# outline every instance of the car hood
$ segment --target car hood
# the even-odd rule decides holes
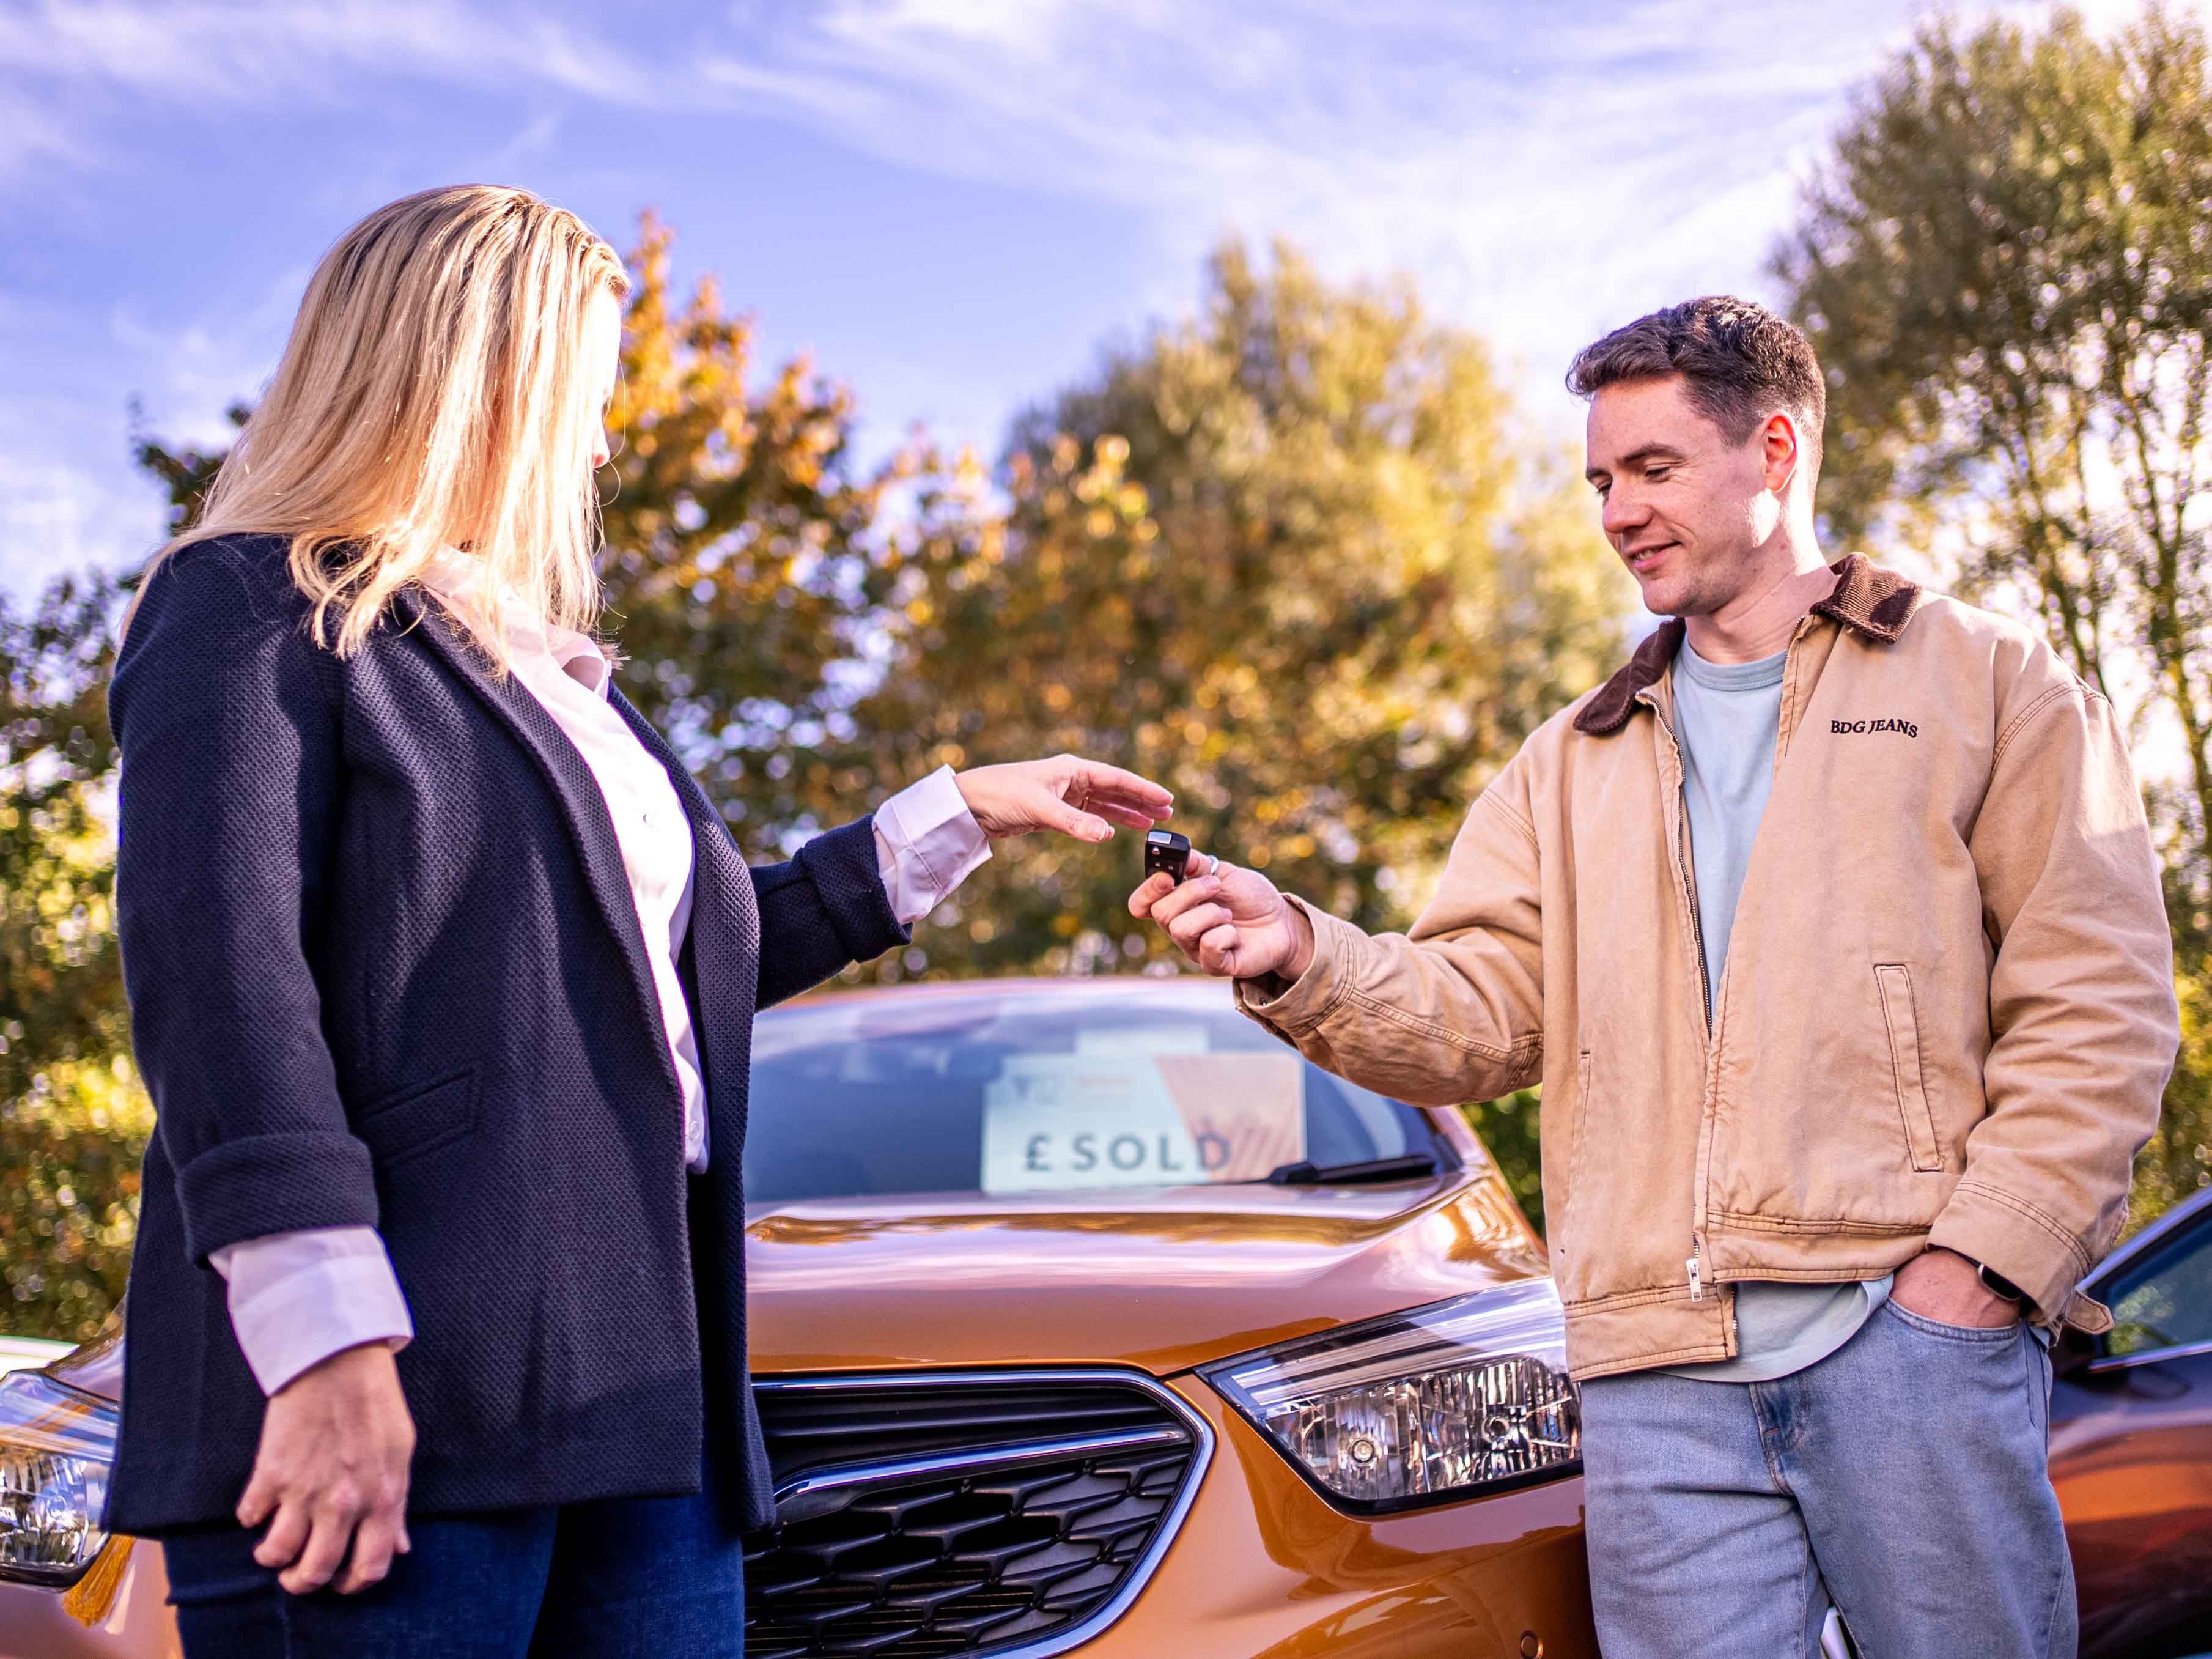
[[[1162,1375],[1242,1351],[1547,1272],[1543,1254],[1495,1173],[1480,1168],[1389,1188],[1229,1186],[1000,1195],[971,1193],[799,1202],[757,1208],[749,1217],[748,1290],[750,1358],[755,1373],[833,1369],[1079,1362],[1127,1364]]]

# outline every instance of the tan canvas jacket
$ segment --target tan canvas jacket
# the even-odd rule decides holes
[[[1311,907],[1316,957],[1295,984],[1239,982],[1243,1006],[1320,1065],[1366,1086],[1425,1104],[1488,1099],[1542,1080],[1541,1175],[1553,1267],[1567,1311],[1569,1363],[1577,1378],[1735,1355],[1734,1280],[1835,1281],[1892,1271],[1932,1243],[1988,1264],[2026,1291],[2041,1322],[2103,1329],[2110,1317],[2074,1287],[2110,1247],[2122,1221],[2133,1155],[2153,1129],[2179,1038],[2167,927],[2139,792],[2111,708],[2025,629],[1918,587],[1853,555],[1789,644],[1772,791],[1747,869],[1710,1023],[1669,676],[1683,625],[1664,625],[1618,674],[1536,732],[1472,807],[1435,897],[1409,934],[1370,936]]]

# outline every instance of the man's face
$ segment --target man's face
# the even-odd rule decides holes
[[[1589,406],[1586,435],[1587,477],[1601,499],[1603,532],[1641,586],[1644,604],[1655,615],[1711,615],[1743,592],[1755,577],[1759,548],[1772,535],[1781,514],[1780,494],[1796,462],[1795,434],[1785,420],[1765,422],[1744,444],[1735,444],[1691,401],[1680,376],[1620,383],[1597,392]]]

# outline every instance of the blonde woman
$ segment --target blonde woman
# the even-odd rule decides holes
[[[121,751],[119,915],[136,1048],[159,1112],[146,1166],[112,1526],[162,1536],[185,1648],[192,1655],[738,1654],[743,1636],[740,1529],[771,1515],[768,1467],[746,1379],[740,1165],[753,1013],[894,945],[1006,836],[1049,828],[1092,842],[1167,816],[1167,793],[1129,774],[1070,757],[933,775],[775,866],[747,869],[697,784],[610,683],[595,626],[596,468],[605,462],[625,281],[619,259],[574,216],[519,190],[459,186],[416,194],[373,214],[339,240],[314,274],[273,382],[212,489],[200,526],[152,560],[128,624],[111,696]]]

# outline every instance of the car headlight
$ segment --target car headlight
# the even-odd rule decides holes
[[[117,1405],[35,1370],[18,1370],[0,1377],[0,1577],[66,1587],[82,1575],[107,1540],[102,1522],[119,1419]]]
[[[1205,1367],[1200,1375],[1285,1453],[1295,1468],[1343,1508],[1373,1512],[1459,1498],[1580,1469],[1579,1391],[1566,1372],[1562,1308],[1550,1279],[1518,1283],[1328,1332]]]

